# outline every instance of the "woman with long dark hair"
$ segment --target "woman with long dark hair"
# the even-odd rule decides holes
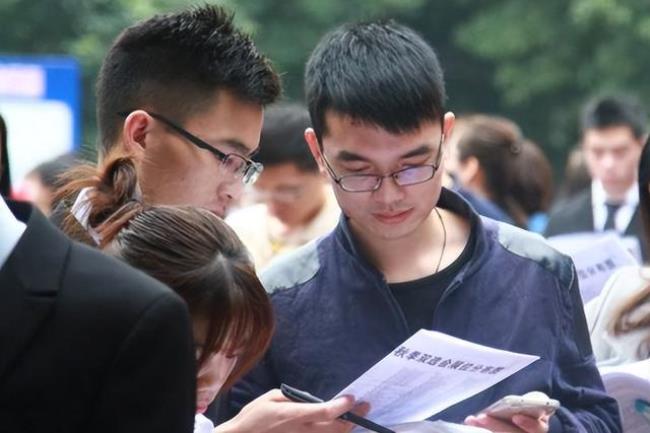
[[[270,301],[256,274],[248,253],[233,231],[218,217],[206,210],[189,207],[165,206],[146,206],[140,201],[135,167],[130,157],[114,156],[106,159],[99,169],[91,166],[78,166],[67,174],[67,183],[59,191],[57,199],[69,201],[76,197],[72,210],[63,221],[63,230],[73,238],[99,247],[166,284],[186,301],[192,318],[198,365],[197,382],[197,407],[196,432],[256,432],[260,433],[285,432],[347,432],[353,426],[336,420],[337,416],[352,408],[349,398],[317,405],[307,405],[289,402],[277,390],[271,391],[244,407],[239,415],[216,428],[202,414],[220,391],[231,385],[258,361],[268,346],[273,330],[273,319]]]

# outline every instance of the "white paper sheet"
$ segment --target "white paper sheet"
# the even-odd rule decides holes
[[[574,262],[577,271],[581,296],[584,304],[588,302],[600,294],[608,278],[618,269],[623,266],[638,265],[637,261],[621,238],[614,234],[569,235],[549,238],[549,243],[554,247],[562,252],[571,256]]]
[[[583,232],[554,236],[547,238],[547,241],[555,248],[561,252],[570,256],[574,253],[582,250],[591,248],[596,241],[607,237],[616,237],[622,242],[626,250],[640,263],[642,259],[641,256],[641,248],[639,239],[633,236],[620,236],[616,231],[609,231],[605,232]]]
[[[353,395],[357,401],[369,402],[371,408],[368,418],[382,425],[392,425],[424,420],[454,404],[474,395],[510,376],[535,361],[538,357],[499,350],[472,343],[434,331],[420,330],[375,365],[337,395]]]
[[[646,433],[650,432],[650,410],[646,404],[637,402],[638,399],[650,404],[650,359],[622,366],[610,367],[604,367],[600,369],[603,382],[608,393],[618,401],[623,421],[624,433]],[[639,410],[641,405],[647,408],[644,411]]]

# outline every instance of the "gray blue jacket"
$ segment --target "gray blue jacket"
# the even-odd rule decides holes
[[[549,247],[542,238],[509,225],[478,216],[464,200],[454,193],[443,189],[438,205],[468,219],[477,237],[473,259],[465,265],[445,291],[432,319],[431,329],[487,346],[539,356],[541,359],[500,383],[432,417],[458,423],[507,394],[522,394],[534,390],[542,391],[561,402],[562,407],[552,421],[551,432],[619,433],[621,429],[618,409],[614,400],[605,393],[592,353],[574,267],[571,260]],[[357,247],[344,217],[333,232],[276,262],[261,276],[265,287],[271,292],[278,326],[271,346],[262,362],[230,392],[228,405],[233,412],[262,393],[285,383],[326,399],[331,398],[410,336],[408,325],[382,274],[366,261]]]

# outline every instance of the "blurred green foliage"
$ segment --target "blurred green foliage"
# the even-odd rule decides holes
[[[541,1],[507,0],[300,0],[225,0],[220,3],[235,11],[238,24],[253,34],[261,50],[267,53],[282,74],[286,99],[301,100],[303,66],[311,50],[326,31],[345,21],[381,18],[393,18],[419,31],[437,50],[446,73],[450,109],[458,113],[487,112],[509,116],[519,123],[526,134],[543,146],[557,167],[561,165],[568,150],[578,140],[577,119],[582,104],[592,95],[620,91],[637,95],[643,101],[650,100],[650,81],[645,79],[650,60],[644,53],[650,46],[650,3],[646,0],[551,0]],[[25,54],[36,53],[70,54],[78,58],[84,70],[84,140],[88,149],[93,147],[95,133],[93,84],[99,65],[112,39],[129,24],[158,12],[174,11],[189,6],[190,2],[179,0],[0,0],[0,52]]]

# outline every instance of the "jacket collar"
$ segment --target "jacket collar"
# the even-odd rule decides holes
[[[467,275],[474,272],[489,257],[489,250],[492,246],[491,239],[495,237],[494,232],[498,224],[496,221],[481,216],[472,208],[470,204],[457,193],[443,187],[436,207],[450,211],[462,217],[470,222],[470,228],[475,236],[476,240],[475,249],[471,262],[460,271],[455,280],[460,281]],[[341,247],[365,267],[376,273],[378,272],[367,260],[364,256],[355,239],[346,216],[342,214],[338,224],[334,232],[334,237]]]
[[[0,387],[3,378],[18,359],[18,355],[24,350],[51,311],[64,276],[71,243],[62,233],[52,226],[42,214],[31,206],[22,203],[8,202],[9,207],[18,220],[26,223],[26,229],[7,261],[0,269],[0,340],[4,343],[0,359]]]

